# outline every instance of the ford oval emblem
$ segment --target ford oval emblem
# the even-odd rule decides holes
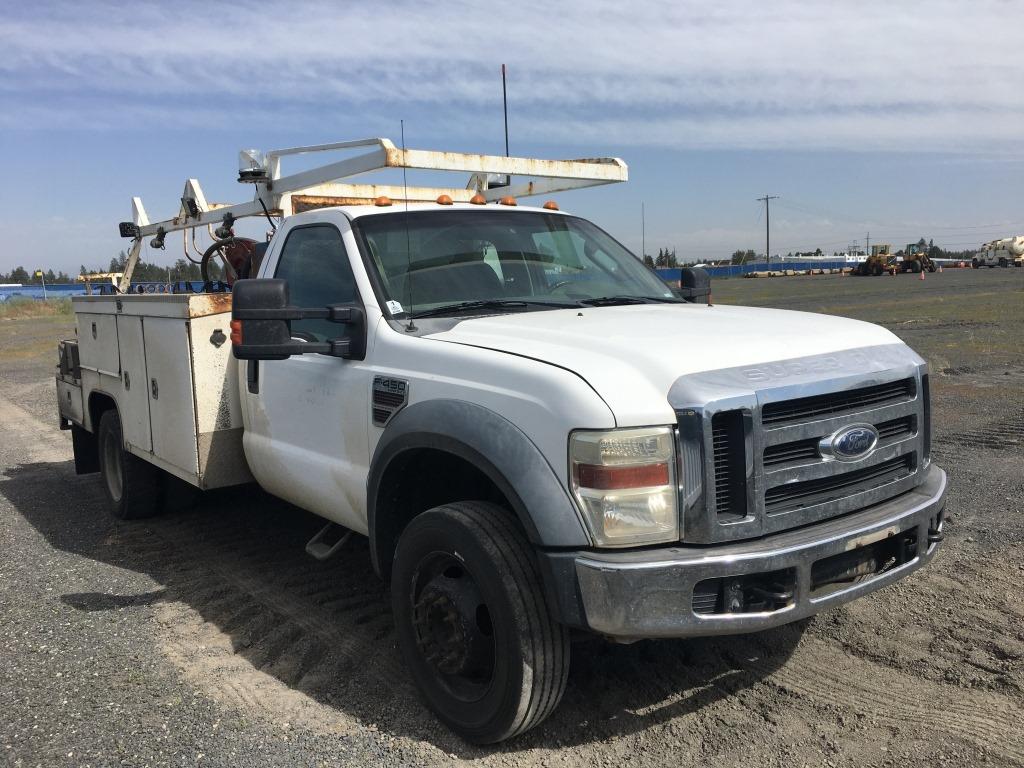
[[[842,461],[857,461],[869,455],[876,447],[879,437],[878,432],[872,424],[852,424],[844,427],[819,441],[819,452],[824,457]]]

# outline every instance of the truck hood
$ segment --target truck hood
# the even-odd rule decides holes
[[[542,311],[467,319],[440,333],[429,334],[426,338],[501,351],[559,366],[584,378],[609,406],[619,426],[629,426],[671,423],[676,418],[667,400],[669,390],[679,376],[901,342],[894,334],[879,326],[846,318],[801,312],[733,306],[709,306],[698,304],[658,304]]]

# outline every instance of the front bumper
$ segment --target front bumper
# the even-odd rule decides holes
[[[550,579],[558,585],[556,597],[563,620],[568,623],[623,640],[656,637],[680,637],[751,632],[781,625],[847,602],[899,580],[931,560],[938,549],[947,478],[940,468],[931,466],[923,483],[898,497],[842,517],[755,540],[716,546],[662,548],[625,552],[545,552],[542,557]],[[786,572],[793,580],[792,597],[771,610],[728,612],[695,612],[694,587],[710,579],[756,578],[759,573]],[[893,536],[903,545],[910,541],[910,550],[902,562],[851,583],[820,585],[821,561],[836,555],[875,548]]]

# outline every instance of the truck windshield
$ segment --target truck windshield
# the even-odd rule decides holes
[[[523,211],[449,210],[439,211],[411,211],[365,216],[357,219],[357,227],[379,275],[393,313],[442,315],[476,310],[504,312],[607,303],[638,303],[644,301],[671,301],[674,295],[662,281],[616,241],[589,221],[565,215]]]

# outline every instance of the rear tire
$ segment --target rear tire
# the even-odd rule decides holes
[[[875,276],[882,276],[883,270],[880,264],[875,264],[872,270],[872,274]]]
[[[161,470],[125,450],[119,416],[115,408],[104,412],[100,420],[97,436],[100,469],[104,490],[107,496],[113,516],[123,520],[147,518],[157,514],[161,507]]]
[[[480,744],[493,743],[518,735],[542,722],[557,707],[566,687],[570,653],[568,629],[556,621],[545,597],[535,555],[524,534],[506,510],[492,503],[473,501],[439,506],[418,516],[402,531],[392,569],[392,604],[399,647],[424,700],[443,722],[468,741]]]
[[[910,271],[915,274],[920,273],[921,271],[921,264],[917,261],[913,261],[910,265]]]

